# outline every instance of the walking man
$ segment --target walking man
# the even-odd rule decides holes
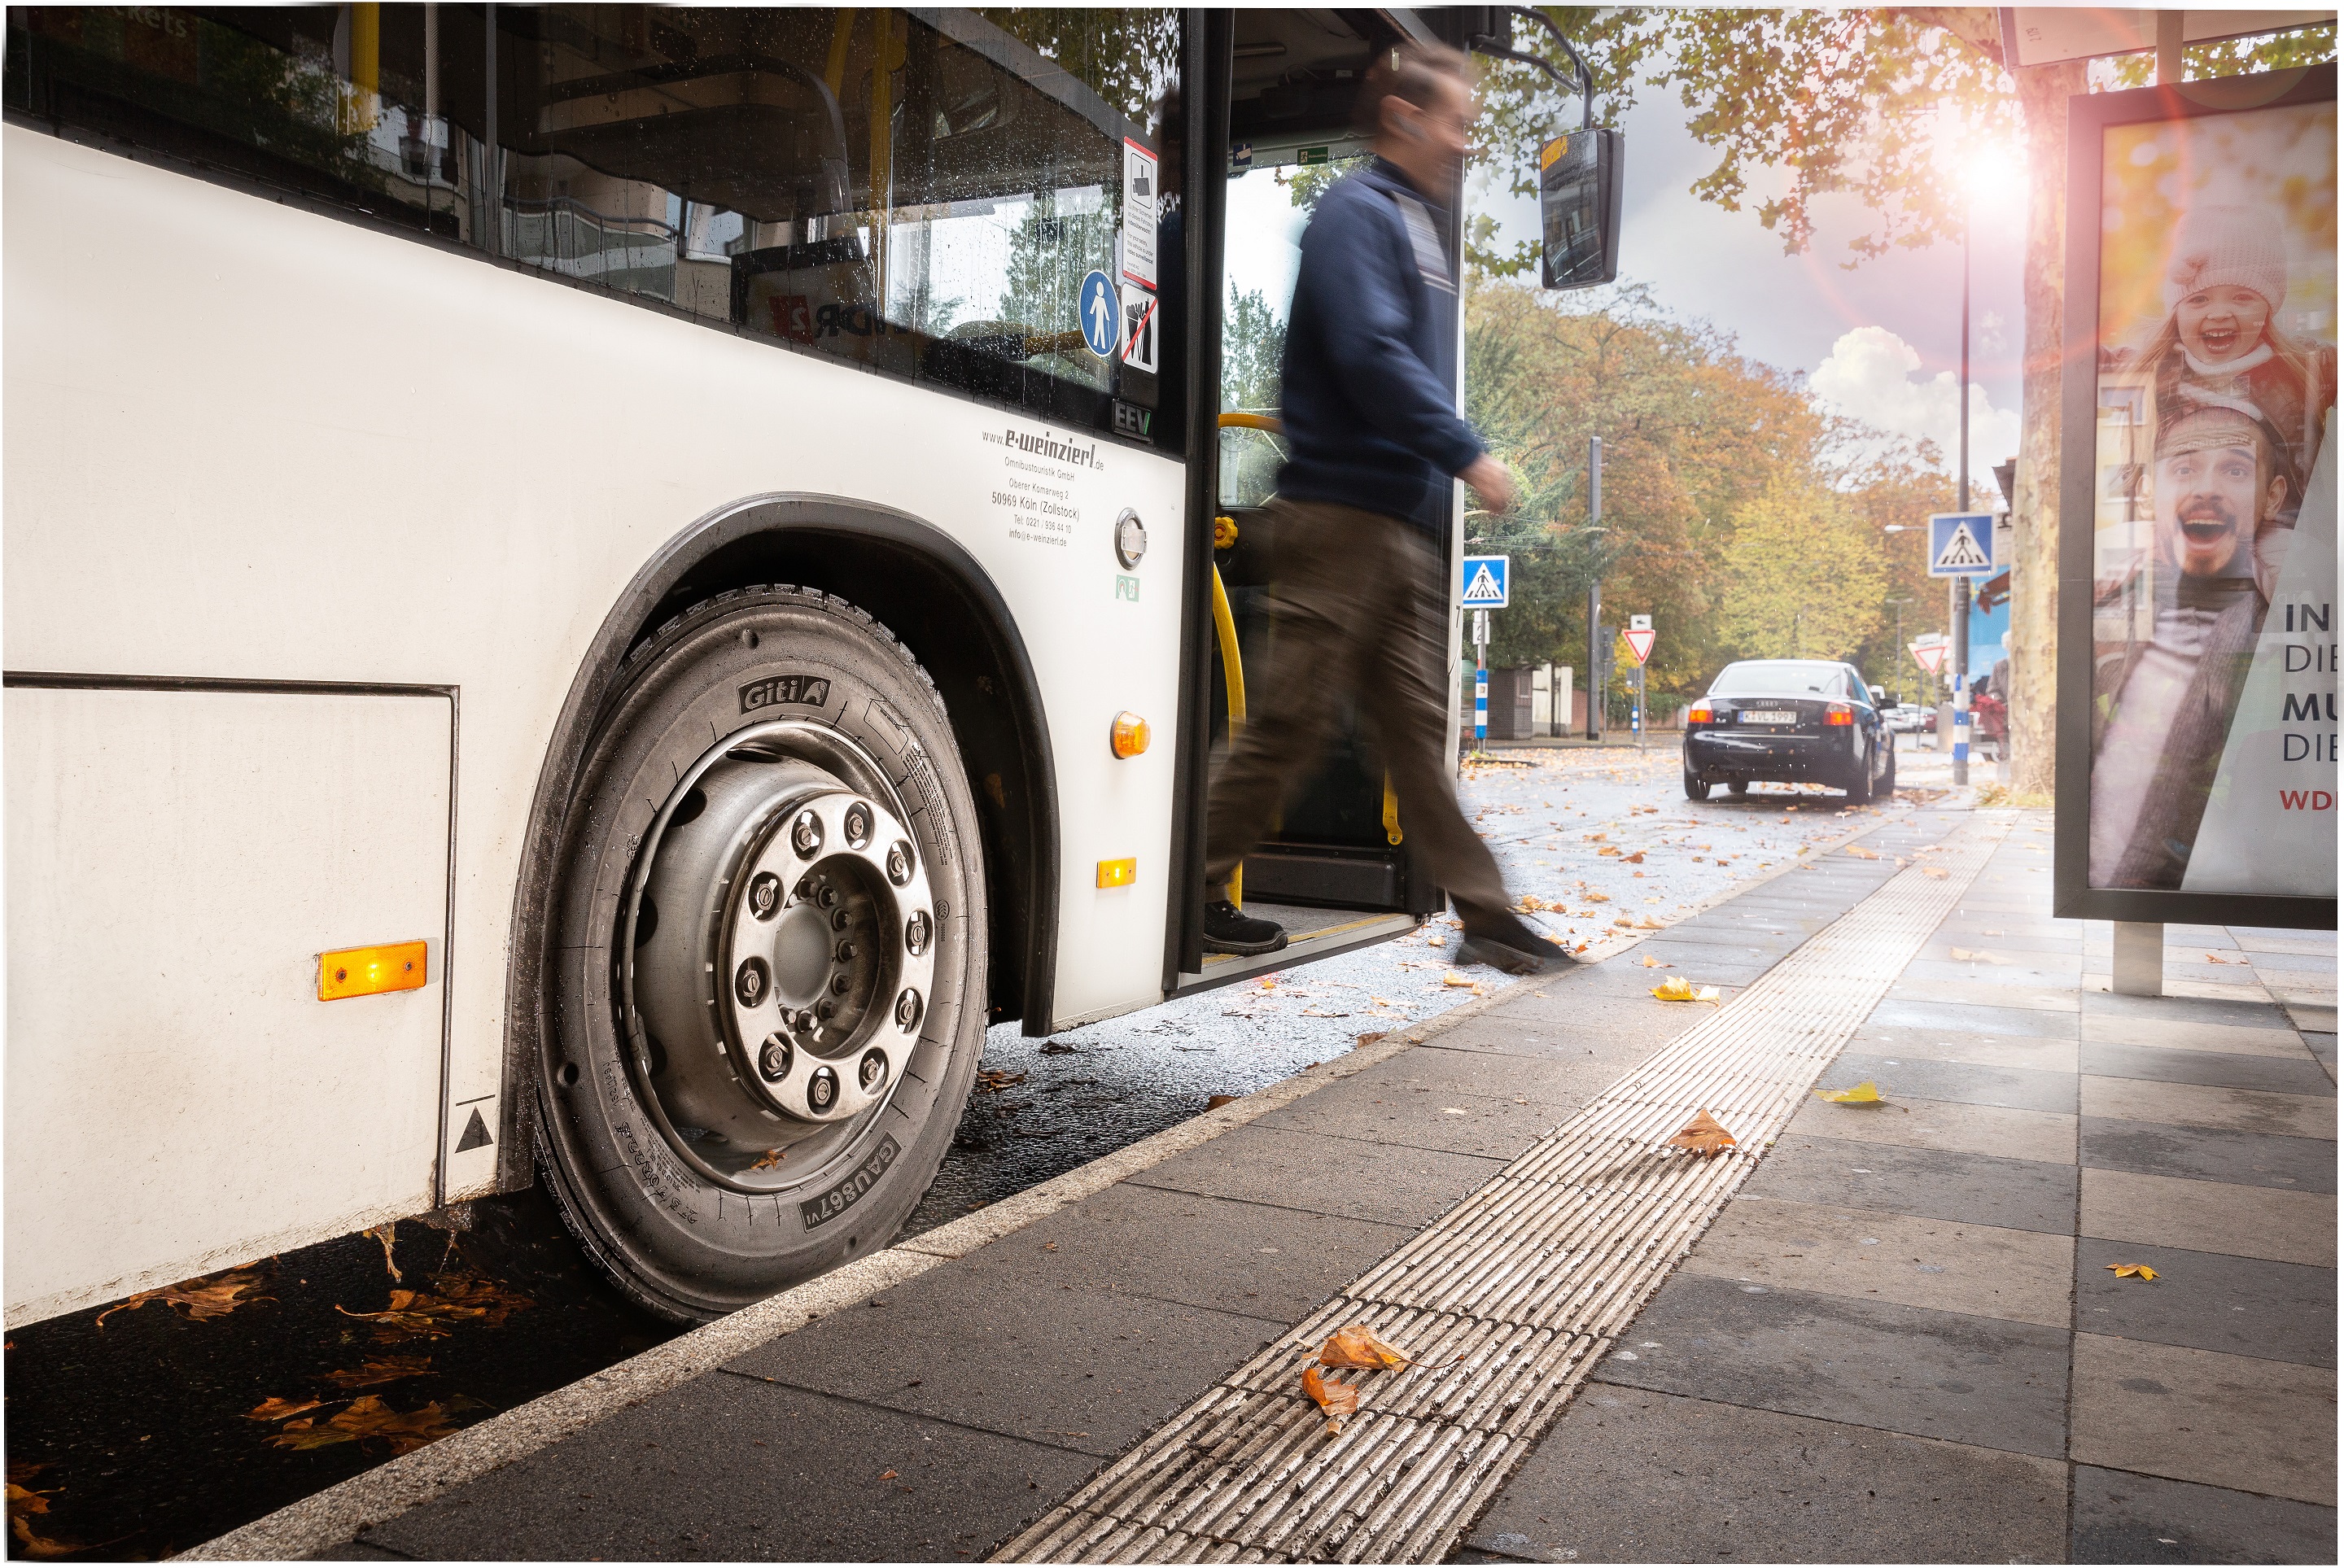
[[[1206,947],[1250,955],[1284,947],[1283,929],[1239,911],[1227,898],[1228,879],[1267,829],[1297,774],[1318,759],[1343,697],[1358,698],[1391,776],[1403,829],[1457,907],[1466,933],[1457,956],[1523,974],[1570,963],[1568,953],[1510,913],[1498,865],[1459,810],[1446,759],[1449,658],[1445,528],[1453,477],[1461,477],[1493,513],[1512,504],[1512,481],[1458,415],[1449,377],[1456,364],[1456,272],[1441,239],[1460,188],[1475,103],[1464,55],[1434,45],[1408,44],[1385,55],[1366,78],[1359,115],[1375,159],[1327,191],[1304,237],[1285,351],[1283,420],[1293,454],[1281,469],[1273,513],[1272,646],[1263,708],[1245,726],[1214,782],[1207,810]]]

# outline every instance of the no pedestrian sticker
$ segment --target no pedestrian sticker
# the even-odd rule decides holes
[[[1086,276],[1077,297],[1081,329],[1090,353],[1102,359],[1112,359],[1116,354],[1121,337],[1122,314],[1114,285],[1104,271],[1093,270]]]
[[[1470,608],[1499,608],[1507,607],[1510,558],[1506,556],[1464,557],[1460,606]]]
[[[1931,552],[1929,571],[1933,577],[1975,576],[1991,572],[1994,563],[1991,548],[1993,518],[1988,514],[1940,514],[1930,518]]]

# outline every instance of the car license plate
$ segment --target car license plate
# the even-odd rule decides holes
[[[1792,711],[1773,710],[1745,710],[1739,717],[1743,724],[1789,726],[1798,723],[1797,714]]]

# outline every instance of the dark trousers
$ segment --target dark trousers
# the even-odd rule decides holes
[[[1489,850],[1460,814],[1446,758],[1450,659],[1445,594],[1449,570],[1422,533],[1391,518],[1329,502],[1275,501],[1277,538],[1268,600],[1271,626],[1268,668],[1248,672],[1248,719],[1212,782],[1207,815],[1207,880],[1216,893],[1268,827],[1298,774],[1320,759],[1342,700],[1355,697],[1392,779],[1402,833],[1466,917],[1502,910],[1507,902],[1501,874]]]

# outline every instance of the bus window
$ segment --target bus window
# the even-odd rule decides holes
[[[592,5],[353,5],[228,9],[11,7],[6,104],[246,179],[442,236],[511,261],[881,371],[1018,406],[1066,424],[1177,443],[1176,375],[1166,374],[1166,321],[1149,318],[1162,277],[1156,253],[1178,246],[1177,205],[1157,198],[1176,164],[1163,106],[1177,95],[1178,15],[1169,9],[975,11]],[[1104,274],[1117,324],[1102,356],[1083,328],[1084,284]]]

